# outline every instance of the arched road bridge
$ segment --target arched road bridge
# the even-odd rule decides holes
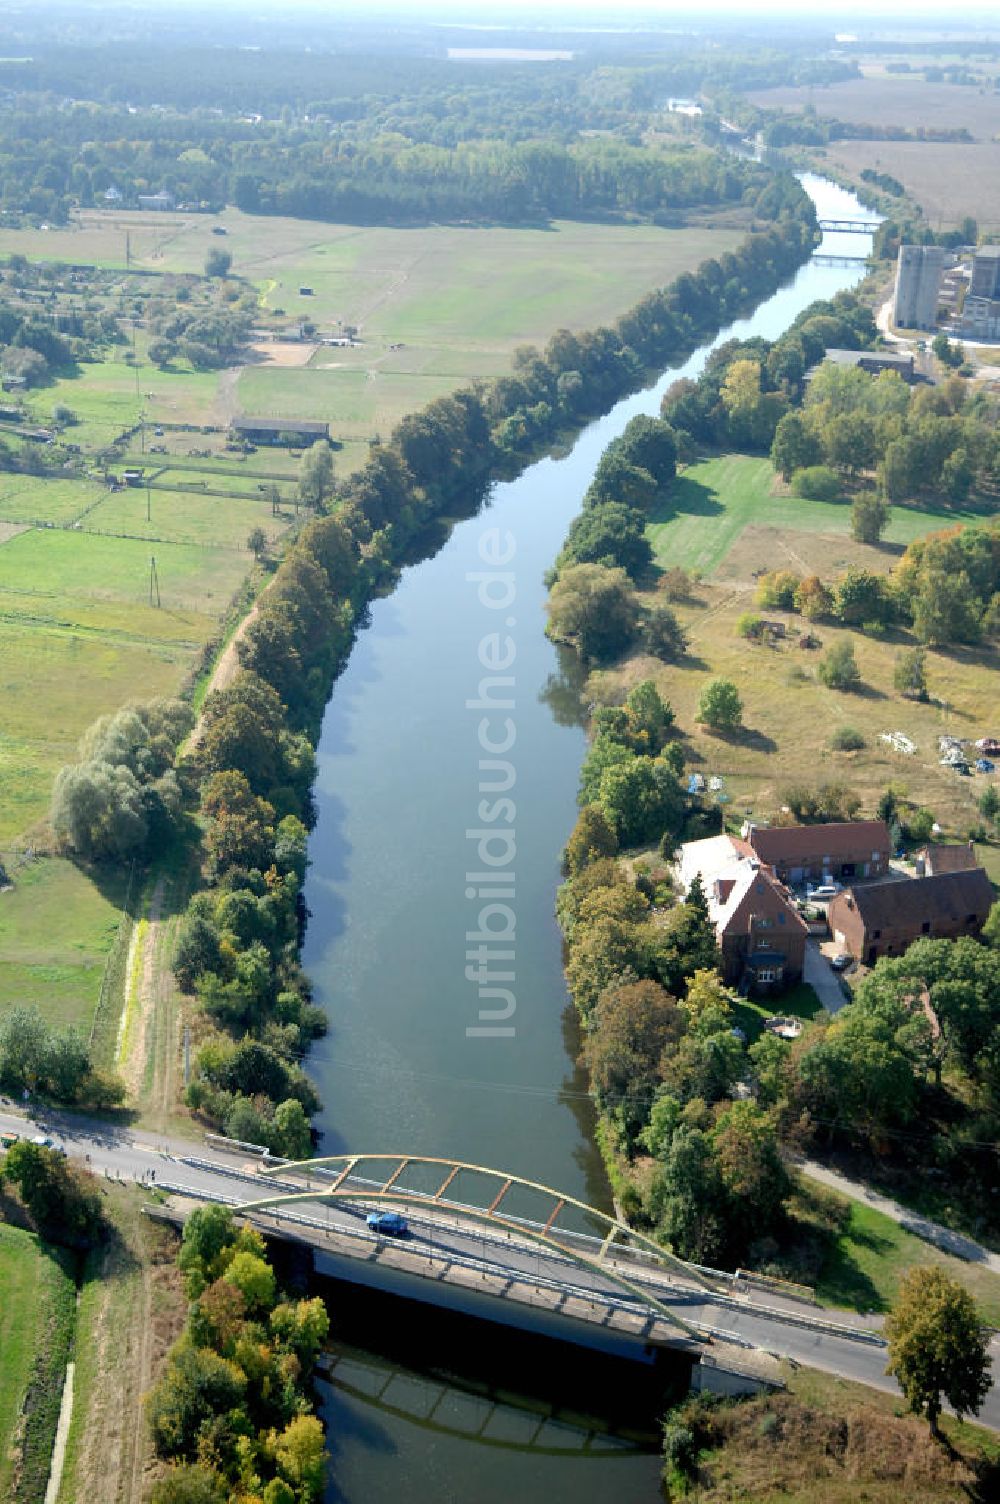
[[[702,1343],[706,1337],[646,1285],[639,1283],[607,1255],[616,1239],[625,1239],[624,1249],[636,1248],[653,1268],[682,1277],[685,1283],[707,1294],[720,1293],[722,1278],[684,1261],[619,1218],[581,1200],[521,1176],[470,1163],[436,1157],[379,1153],[368,1155],[343,1155],[261,1166],[260,1177],[282,1182],[278,1194],[246,1203],[247,1213],[284,1209],[299,1203],[356,1202],[410,1212],[444,1215],[457,1222],[478,1224],[507,1233],[507,1249],[526,1241],[613,1284],[694,1340]],[[601,1234],[560,1226],[560,1219],[574,1214],[582,1222],[601,1229]]]
[[[519,1177],[450,1160],[383,1154],[353,1154],[299,1164],[264,1162],[264,1150],[209,1138],[205,1146],[98,1120],[47,1112],[46,1127],[72,1157],[109,1178],[152,1182],[169,1197],[156,1212],[180,1223],[198,1201],[223,1203],[267,1231],[309,1246],[321,1269],[328,1258],[365,1283],[418,1290],[446,1285],[509,1302],[513,1316],[517,1300],[551,1313],[550,1330],[567,1318],[564,1329],[625,1335],[649,1346],[674,1346],[738,1366],[739,1348],[761,1350],[898,1394],[895,1383],[885,1375],[886,1355],[879,1318],[818,1309],[784,1291],[718,1271],[701,1270],[672,1257],[610,1215]],[[406,1240],[379,1239],[366,1226],[366,1210],[380,1206],[404,1206],[412,1234]],[[16,1107],[0,1105],[0,1132],[18,1135],[39,1131]],[[982,1410],[980,1421],[1000,1431],[1000,1388],[993,1386]],[[1000,1372],[1000,1339],[993,1339],[994,1360]]]

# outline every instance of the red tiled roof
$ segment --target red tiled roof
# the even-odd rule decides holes
[[[890,847],[889,833],[885,822],[876,820],[833,823],[805,826],[773,827],[756,826],[751,829],[748,839],[756,855],[769,864],[786,863],[818,853],[841,859],[855,856],[869,860],[873,851],[888,851]]]
[[[979,865],[971,843],[930,845],[921,853],[933,875],[970,870],[975,868]]]
[[[753,876],[753,880],[733,911],[727,915],[721,934],[731,935],[747,933],[752,919],[760,916],[775,918],[784,913],[787,930],[808,933],[808,927],[787,895],[787,889],[767,871],[760,868]]]
[[[937,918],[965,921],[970,914],[981,913],[985,919],[992,904],[992,886],[984,869],[979,867],[969,870],[864,886],[837,895],[828,906],[832,928],[837,910],[851,899],[866,928],[892,928],[909,925],[920,926],[925,920]]]

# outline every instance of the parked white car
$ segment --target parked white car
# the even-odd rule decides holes
[[[807,898],[811,900],[824,900],[833,898],[841,889],[841,884],[832,881],[813,887],[807,887]]]

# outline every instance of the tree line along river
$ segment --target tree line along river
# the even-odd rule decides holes
[[[544,581],[606,446],[637,413],[657,414],[662,393],[678,376],[697,377],[713,347],[731,338],[777,338],[806,305],[856,284],[863,269],[810,262],[756,310],[581,432],[565,455],[543,458],[510,483],[497,483],[480,514],[458,523],[436,555],[406,569],[392,596],[375,602],[327,708],[318,753],[317,822],[311,838],[304,962],[331,1026],[306,1063],[324,1104],[319,1121],[324,1152],[405,1152],[454,1158],[510,1171],[603,1207],[611,1197],[593,1138],[586,1081],[576,1066],[577,1032],[563,980],[561,941],[554,914],[560,851],[575,821],[577,780],[586,745],[572,657],[545,638]],[[658,1459],[646,1450],[614,1445],[548,1450],[527,1445],[525,1426],[501,1409],[491,1421],[509,1439],[499,1448],[464,1436],[465,1423],[443,1429],[423,1422],[417,1391],[429,1381],[418,1353],[393,1351],[397,1384],[412,1390],[413,1406],[371,1403],[390,1362],[385,1340],[370,1345],[353,1330],[350,1347],[334,1347],[334,1383],[325,1390],[334,1461],[328,1499],[394,1499],[407,1477],[435,1479],[424,1496],[442,1500],[604,1500],[610,1485],[633,1499],[657,1498]],[[823,178],[802,178],[821,218],[872,219],[856,197]],[[827,234],[820,255],[859,255],[869,244],[856,234]],[[474,1384],[485,1360],[477,1353],[464,1377]],[[450,1397],[462,1412],[463,1382]]]

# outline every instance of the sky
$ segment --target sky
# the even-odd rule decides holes
[[[991,21],[1000,29],[1000,14],[996,0],[964,0],[960,12],[939,0],[845,0],[787,0],[679,0],[604,0],[521,0],[419,0],[368,0],[356,8],[379,13],[405,13],[431,20],[440,14],[479,24],[514,14],[541,22],[552,16],[566,22],[602,17],[614,25],[638,15],[654,16],[662,22],[674,17],[684,21],[703,13],[733,15],[758,20],[772,14],[793,14],[803,20],[822,15],[845,24],[851,20],[872,24],[877,18],[892,17],[907,21],[918,18],[934,20],[944,27],[972,19]],[[296,0],[296,3],[329,10],[332,0]],[[347,10],[356,9],[348,0]]]

